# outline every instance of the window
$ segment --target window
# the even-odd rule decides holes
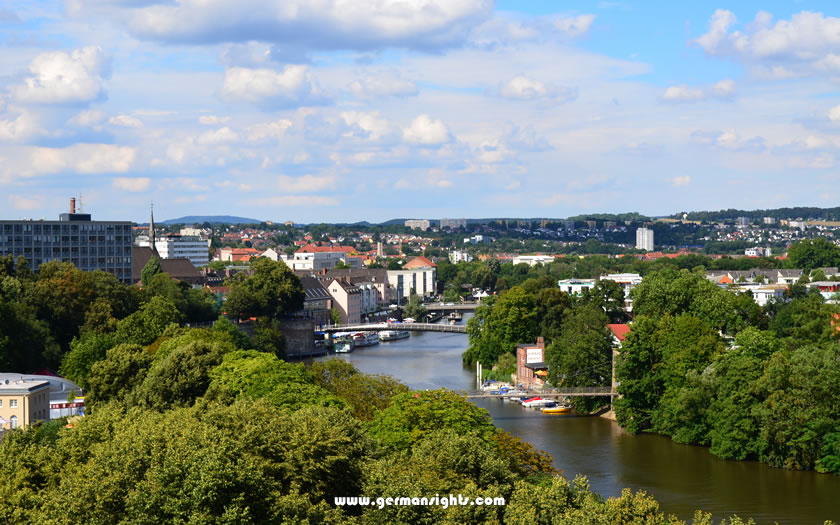
[[[10,428],[13,429],[17,428],[17,416],[11,416],[10,421]]]
[[[13,399],[11,400],[10,401],[10,408],[17,408],[17,400]]]
[[[0,399],[0,407],[1,409],[3,405],[2,404],[2,399]]]

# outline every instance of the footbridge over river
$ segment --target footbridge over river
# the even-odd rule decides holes
[[[584,397],[613,396],[617,395],[617,391],[609,386],[604,386],[600,387],[575,387],[529,390],[524,392],[499,394],[493,394],[487,391],[474,390],[465,392],[467,398],[473,399],[488,398],[508,398],[539,397],[549,399],[554,399],[568,397]]]
[[[462,325],[435,324],[429,323],[399,323],[384,322],[380,323],[365,323],[334,325],[330,325],[314,329],[318,332],[330,333],[343,332],[374,331],[391,330],[400,330],[424,332],[458,333],[462,334],[466,334],[466,326]]]

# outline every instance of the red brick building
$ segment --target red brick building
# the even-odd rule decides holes
[[[543,337],[538,337],[536,344],[523,344],[517,345],[517,368],[516,375],[518,384],[525,388],[529,388],[535,386],[541,386],[545,383],[545,379],[547,375],[547,366],[545,363],[545,347]]]

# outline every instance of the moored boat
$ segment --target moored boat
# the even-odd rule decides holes
[[[334,353],[349,353],[353,351],[355,347],[353,339],[349,337],[334,340]]]
[[[547,414],[563,414],[571,412],[572,408],[570,405],[559,405],[552,407],[546,407],[541,409],[542,413]]]
[[[410,332],[406,330],[385,330],[379,332],[379,340],[383,342],[397,340],[406,338],[410,337]]]

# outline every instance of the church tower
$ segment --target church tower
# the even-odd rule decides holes
[[[149,235],[149,243],[154,255],[160,257],[156,247],[155,228],[154,224],[153,209],[153,202],[150,207],[150,212]]]

